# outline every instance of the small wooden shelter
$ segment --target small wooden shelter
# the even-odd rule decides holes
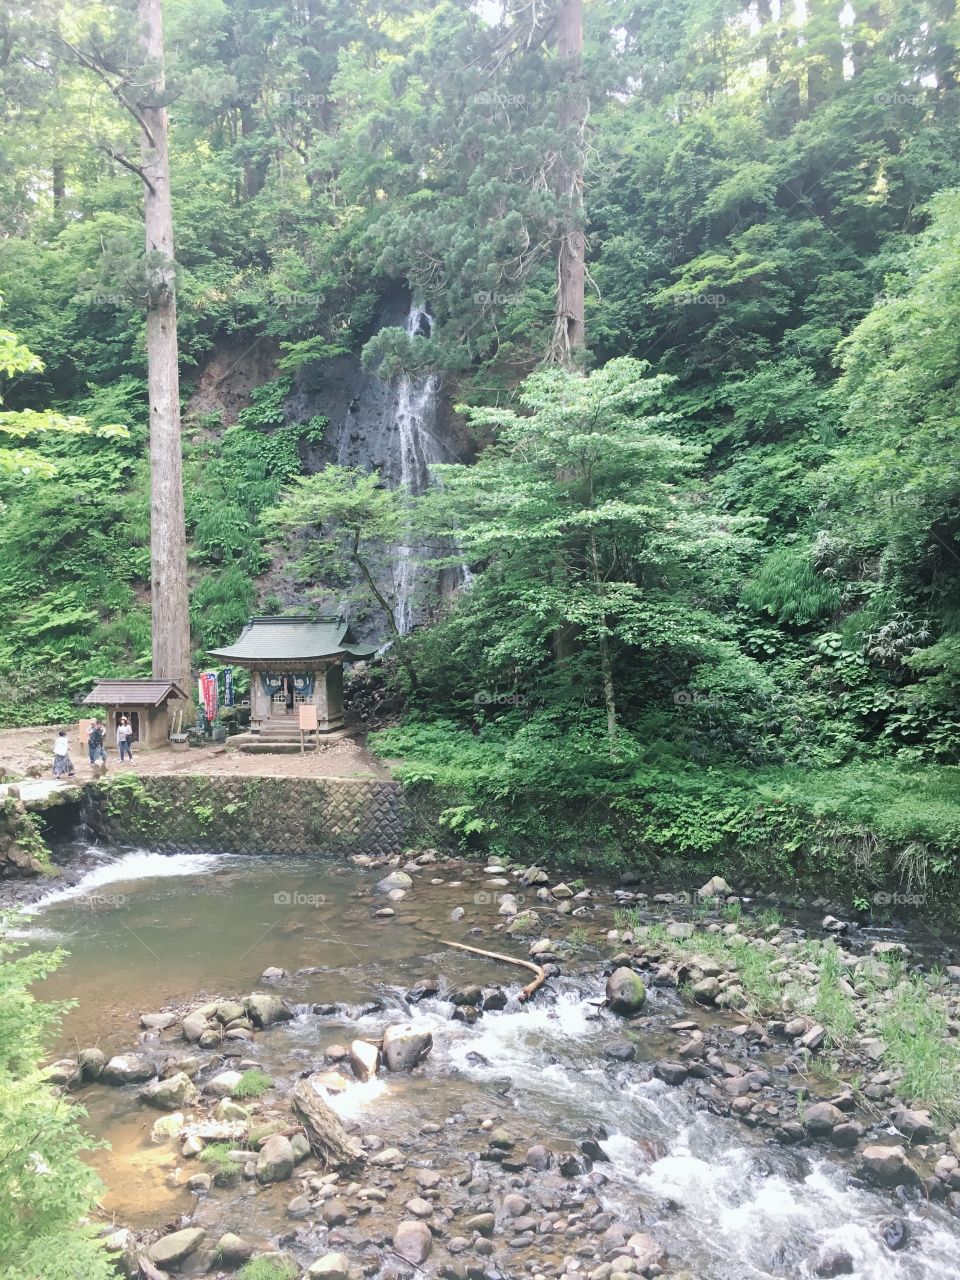
[[[328,733],[343,727],[343,663],[373,657],[377,647],[358,644],[348,624],[340,617],[295,616],[253,617],[233,645],[210,652],[214,658],[250,669],[251,733],[267,738],[280,729],[299,731],[299,709],[303,704],[316,706],[319,733]]]
[[[188,695],[174,682],[163,679],[101,679],[83,700],[83,704],[95,707],[105,707],[107,712],[107,746],[112,745],[115,740],[116,728],[122,716],[127,715],[133,729],[132,742],[143,750],[152,750],[167,746],[171,729],[171,709],[168,704],[188,701]]]

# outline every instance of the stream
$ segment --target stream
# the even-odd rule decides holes
[[[691,1010],[674,989],[651,986],[634,1062],[605,1058],[603,1049],[623,1039],[623,1024],[598,1006],[603,996],[602,955],[586,944],[532,1002],[485,1013],[474,1025],[450,1020],[451,1004],[438,996],[411,1006],[405,993],[425,978],[439,979],[441,995],[469,982],[517,989],[519,971],[443,947],[444,938],[523,955],[527,948],[497,935],[496,876],[458,863],[425,869],[392,917],[376,918],[379,871],[301,857],[161,854],[100,848],[82,851],[91,867],[76,885],[52,891],[31,907],[22,931],[36,947],[64,946],[70,957],[37,991],[45,998],[78,1000],[63,1022],[62,1054],[96,1044],[109,1055],[137,1047],[140,1012],[186,1007],[263,988],[260,974],[277,965],[289,974],[275,989],[297,1010],[294,1020],[267,1030],[241,1049],[284,1089],[321,1062],[326,1048],[358,1037],[376,1039],[386,1025],[414,1017],[434,1031],[434,1049],[420,1070],[351,1083],[332,1101],[341,1116],[398,1147],[462,1183],[504,1173],[480,1158],[491,1122],[508,1130],[519,1152],[539,1143],[562,1155],[595,1138],[605,1155],[582,1180],[581,1202],[596,1200],[613,1221],[653,1234],[669,1251],[664,1271],[705,1280],[761,1280],[814,1276],[813,1260],[825,1246],[842,1245],[861,1280],[937,1280],[960,1273],[960,1221],[937,1203],[909,1202],[854,1184],[842,1155],[822,1146],[782,1147],[764,1134],[699,1108],[693,1082],[674,1089],[642,1069],[670,1052],[677,1018],[734,1016]],[[199,1198],[182,1185],[196,1166],[171,1145],[150,1142],[156,1113],[139,1103],[136,1089],[88,1085],[81,1090],[91,1133],[111,1145],[91,1156],[108,1189],[102,1207],[119,1223],[140,1230],[194,1221],[214,1232],[236,1231],[266,1250],[279,1242],[305,1266],[334,1244],[327,1225],[292,1221],[285,1212],[296,1185],[243,1183]],[[529,1249],[501,1250],[485,1261],[488,1276],[559,1275],[567,1255],[563,1234],[544,1232]],[[539,1217],[558,1217],[570,1180],[544,1174]],[[910,1222],[910,1244],[894,1253],[880,1239],[880,1225],[896,1213]],[[597,887],[590,917],[591,937],[613,927],[613,895]],[[362,1249],[374,1222],[369,1217],[336,1237]],[[549,923],[553,939],[584,924],[569,916]],[[584,1275],[606,1255],[575,1259]]]

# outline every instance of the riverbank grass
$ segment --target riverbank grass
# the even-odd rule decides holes
[[[272,1087],[274,1083],[272,1077],[258,1069],[254,1068],[243,1072],[240,1079],[232,1091],[232,1097],[237,1100],[243,1100],[259,1098]]]
[[[299,1268],[286,1259],[264,1257],[251,1260],[244,1264],[237,1273],[237,1280],[295,1280],[299,1273]]]

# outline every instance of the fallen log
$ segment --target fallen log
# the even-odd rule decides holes
[[[332,1168],[352,1168],[360,1165],[363,1159],[360,1147],[345,1131],[336,1114],[324,1099],[320,1090],[315,1085],[313,1076],[297,1080],[291,1095],[292,1110],[302,1125],[313,1152],[323,1165]]]
[[[524,968],[536,975],[535,979],[522,988],[518,995],[518,1000],[522,1003],[530,999],[545,982],[547,975],[543,967],[532,962],[508,956],[504,954],[477,948],[461,943],[446,940],[442,940],[442,944],[475,955],[500,961],[512,965]]]

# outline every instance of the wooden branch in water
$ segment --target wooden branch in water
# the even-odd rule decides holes
[[[528,961],[508,956],[504,954],[477,948],[461,943],[443,940],[441,944],[479,956],[500,961],[509,964],[527,969],[536,975],[535,979],[522,988],[517,999],[522,1003],[530,999],[545,982],[547,975],[543,967]]]

